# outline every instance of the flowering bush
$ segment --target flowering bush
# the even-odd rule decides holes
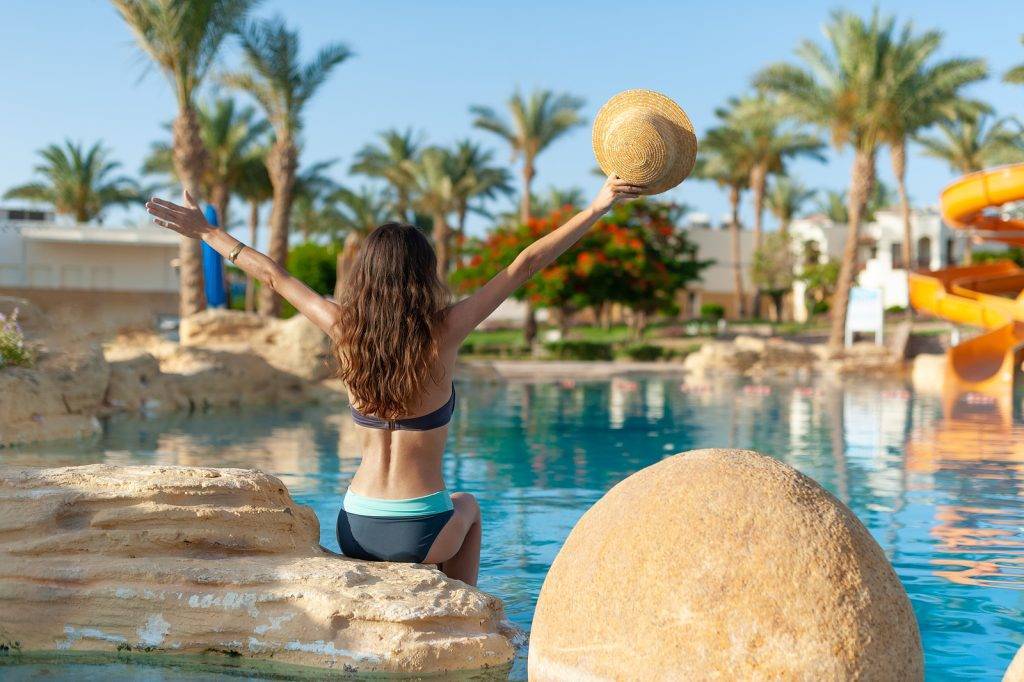
[[[26,345],[23,332],[17,320],[19,310],[16,307],[9,317],[0,312],[0,367],[31,364],[34,359],[33,351]]]
[[[696,247],[674,223],[673,206],[648,200],[619,205],[599,222],[572,248],[533,278],[516,294],[517,298],[529,300],[533,305],[550,309],[563,321],[576,310],[592,306],[599,318],[606,304],[617,303],[632,309],[639,324],[655,313],[675,314],[677,292],[700,277],[700,272],[711,263],[697,259]],[[521,224],[501,226],[470,246],[471,260],[453,276],[454,284],[463,291],[473,291],[506,266],[527,246],[567,221],[576,210],[567,206]]]

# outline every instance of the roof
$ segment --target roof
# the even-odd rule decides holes
[[[173,246],[179,243],[180,237],[172,231],[146,227],[124,228],[113,228],[81,225],[71,226],[63,226],[52,223],[33,225],[23,223],[20,230],[22,237],[27,240],[39,242],[53,242],[95,244],[124,244],[148,246]]]

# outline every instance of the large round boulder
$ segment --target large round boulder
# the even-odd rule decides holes
[[[745,450],[699,450],[673,456],[634,474],[611,489],[576,525],[551,567],[541,591],[532,628],[528,667],[531,680],[630,679],[853,679],[920,680],[923,676],[923,656],[917,624],[907,595],[878,544],[850,510],[812,480],[773,458]]]
[[[1003,682],[1024,682],[1024,646],[1022,646],[1012,660],[1003,677]]]

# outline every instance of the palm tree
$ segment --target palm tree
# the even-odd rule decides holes
[[[345,188],[339,188],[328,200],[335,203],[340,213],[342,226],[346,234],[344,245],[337,258],[337,275],[334,296],[339,299],[350,270],[366,236],[380,225],[388,221],[392,206],[393,199],[387,192],[368,187],[362,187],[358,192]]]
[[[718,186],[727,189],[730,207],[730,232],[734,279],[734,293],[736,314],[741,318],[746,317],[746,300],[744,291],[743,272],[740,243],[740,225],[739,210],[743,191],[749,188],[750,168],[747,150],[738,131],[728,126],[719,126],[708,131],[703,141],[695,170],[697,177],[715,182]]]
[[[513,160],[522,158],[522,192],[520,202],[520,221],[525,224],[531,217],[531,185],[536,172],[536,157],[555,140],[583,122],[579,112],[584,103],[582,99],[563,93],[557,94],[549,90],[535,90],[527,99],[517,90],[508,100],[507,105],[512,121],[505,120],[493,108],[477,105],[470,107],[470,112],[475,115],[474,126],[495,133],[511,146]],[[536,337],[537,327],[533,306],[527,301],[524,325],[524,336],[527,344],[531,345]]]
[[[527,99],[517,90],[506,103],[511,116],[511,122],[504,119],[492,108],[478,105],[470,107],[470,111],[475,115],[474,126],[494,133],[506,141],[511,147],[514,159],[522,158],[522,188],[520,220],[525,223],[531,218],[530,204],[532,180],[536,173],[535,162],[537,156],[553,142],[570,130],[584,122],[579,113],[584,103],[582,99],[566,94],[557,94],[547,90],[535,90]]]
[[[540,216],[567,206],[577,209],[581,208],[586,202],[586,196],[582,189],[575,187],[563,189],[551,186],[546,193],[532,198],[532,204]]]
[[[848,201],[846,191],[828,190],[823,190],[822,194],[818,196],[816,203],[816,210],[825,216],[833,223],[837,225],[845,225],[849,223]]]
[[[952,119],[939,121],[936,126],[938,133],[928,136],[919,134],[914,138],[921,146],[925,155],[945,161],[954,174],[968,174],[1008,160],[1008,152],[1013,146],[1016,135],[1010,129],[1008,119],[998,119],[992,114],[977,114],[961,112]]]
[[[224,38],[236,29],[256,0],[110,0],[134,35],[139,47],[165,74],[174,90],[179,110],[172,126],[173,164],[185,190],[198,200],[204,172],[208,157],[201,138],[193,98],[214,63]],[[183,317],[199,311],[203,306],[200,241],[182,237],[179,248],[180,292],[180,313]]]
[[[753,81],[761,91],[775,94],[786,111],[799,120],[829,131],[832,142],[837,148],[850,146],[854,152],[848,201],[849,221],[841,268],[832,307],[832,317],[828,345],[833,354],[843,347],[849,294],[857,267],[858,240],[865,207],[875,180],[877,148],[885,141],[888,128],[887,84],[891,79],[890,69],[896,57],[895,21],[891,18],[882,19],[876,10],[868,21],[846,11],[834,11],[825,29],[827,41],[824,46],[808,41],[801,44],[796,53],[804,64],[777,63],[762,70]]]
[[[792,221],[802,210],[805,205],[815,196],[816,191],[785,175],[775,177],[769,188],[765,200],[767,207],[780,223],[780,232],[787,234]]]
[[[220,98],[197,108],[197,118],[200,129],[200,135],[208,154],[208,159],[201,182],[201,190],[215,208],[220,226],[227,228],[230,224],[228,209],[231,195],[243,180],[243,176],[251,170],[246,167],[255,153],[261,151],[261,146],[269,129],[269,122],[256,118],[255,108],[239,106],[235,100],[230,98]],[[150,154],[144,162],[143,171],[147,173],[162,173],[174,175],[173,153],[171,145],[165,142],[157,142],[152,145]]]
[[[341,188],[326,172],[336,163],[335,158],[314,163],[300,170],[296,176],[293,189],[294,201],[302,204],[308,215],[314,218],[312,224],[300,221],[303,240],[308,241],[313,233],[327,233],[332,239],[336,236],[332,231],[332,226],[339,225],[337,217],[332,215],[332,209],[330,197]],[[293,210],[293,217],[297,214]],[[315,207],[315,211],[309,212]]]
[[[456,191],[456,228],[459,239],[464,237],[466,219],[474,200],[490,200],[501,194],[511,194],[510,173],[504,168],[492,164],[493,152],[482,148],[478,143],[468,139],[464,139],[457,142],[451,154],[451,169]],[[478,206],[477,212],[485,213]]]
[[[955,115],[957,111],[979,110],[985,107],[979,103],[966,102],[961,97],[961,89],[986,77],[987,67],[982,59],[952,58],[935,62],[934,57],[942,41],[942,34],[938,31],[928,31],[918,36],[912,35],[910,25],[905,25],[894,47],[892,60],[886,70],[887,81],[882,105],[887,109],[883,138],[890,145],[892,170],[896,180],[903,225],[902,256],[906,268],[912,261],[912,239],[910,204],[906,189],[906,147],[908,139],[921,130]]]
[[[1020,84],[1024,84],[1024,63],[1021,63],[1008,71],[1004,76],[1004,81],[1008,83]],[[1024,44],[1024,34],[1021,37],[1021,43]]]
[[[403,221],[412,222],[411,210],[410,187],[412,183],[408,170],[409,164],[416,159],[422,147],[421,135],[410,129],[403,130],[391,129],[379,133],[380,144],[368,144],[356,153],[355,160],[351,167],[350,172],[384,180],[392,188],[394,200],[394,211]]]
[[[246,70],[226,74],[223,79],[226,84],[247,92],[262,106],[275,134],[275,139],[266,158],[274,195],[269,227],[270,231],[269,257],[283,265],[287,257],[291,206],[295,196],[295,182],[299,165],[297,136],[301,129],[303,109],[336,66],[353,55],[347,47],[339,43],[329,45],[319,51],[309,63],[300,63],[300,40],[297,32],[289,30],[281,17],[249,23],[239,32]],[[271,287],[261,287],[259,299],[259,313],[266,316],[277,316],[280,300]]]
[[[3,196],[6,200],[14,198],[40,202],[52,205],[57,213],[73,216],[76,222],[83,223],[95,219],[102,223],[102,212],[108,206],[125,204],[137,201],[141,198],[142,191],[135,181],[125,176],[111,176],[122,164],[109,159],[110,151],[98,141],[87,149],[81,144],[66,140],[63,145],[52,144],[38,151],[38,155],[44,160],[34,169],[43,179],[10,188]]]
[[[265,149],[255,150],[246,160],[239,181],[235,187],[236,194],[249,204],[249,216],[248,220],[249,234],[248,244],[253,248],[257,249],[259,217],[260,207],[267,201],[271,200],[273,196],[273,189],[264,160],[265,154]],[[252,313],[255,309],[255,282],[252,275],[246,273],[245,310]]]
[[[787,160],[804,157],[825,161],[822,151],[824,145],[818,136],[807,132],[787,121],[777,103],[761,95],[731,99],[727,108],[719,109],[716,113],[725,124],[737,131],[741,137],[739,143],[745,147],[749,172],[749,182],[754,208],[753,233],[753,247],[755,251],[761,247],[765,195],[768,174],[785,174]]]
[[[411,185],[412,206],[417,211],[430,217],[432,224],[432,238],[437,258],[437,272],[442,281],[446,281],[449,269],[451,232],[449,217],[458,208],[458,197],[453,170],[452,156],[449,151],[439,147],[433,146],[422,150],[416,160],[407,164]]]

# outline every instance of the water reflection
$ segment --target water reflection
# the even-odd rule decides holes
[[[1021,624],[1024,613],[1024,427],[1009,400],[910,392],[900,380],[835,383],[805,380],[757,383],[728,380],[703,381],[642,377],[604,381],[461,383],[444,467],[449,487],[476,492],[486,517],[483,587],[504,597],[513,620],[528,628],[543,576],[569,531],[585,510],[620,479],[675,452],[704,447],[744,447],[770,453],[818,480],[854,511],[881,544],[911,596],[922,629],[929,677],[944,679],[998,677],[1022,641]],[[312,505],[321,519],[323,544],[336,549],[332,526],[341,496],[357,464],[358,444],[349,414],[314,408],[235,412],[147,421],[112,420],[98,441],[75,446],[51,445],[0,451],[0,461],[19,464],[146,463],[258,467],[282,477],[299,501]],[[521,660],[512,675],[525,676]]]

